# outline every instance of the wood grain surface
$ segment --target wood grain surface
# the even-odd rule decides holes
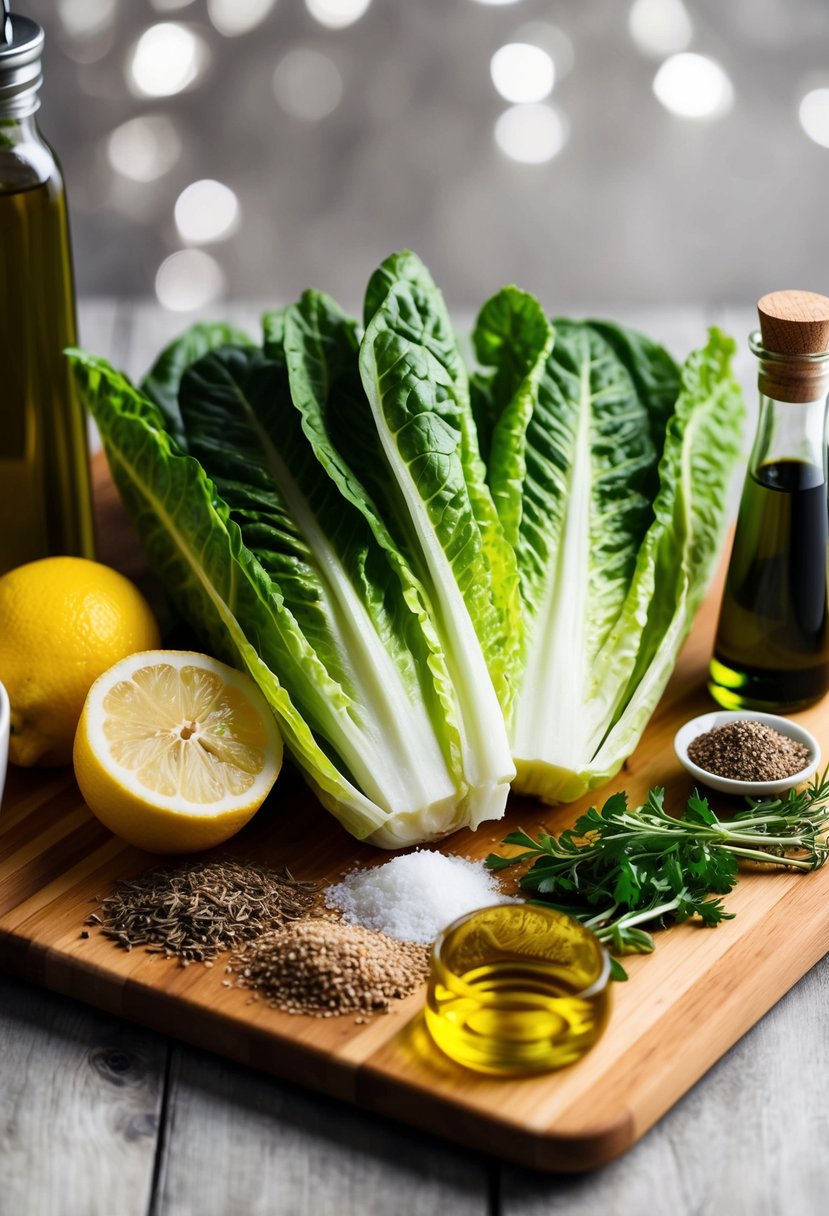
[[[165,1044],[158,1036],[126,1022],[118,1022],[75,1003],[55,1000],[50,994],[29,991],[9,977],[0,975],[0,1007],[4,1016],[0,1037],[0,1164],[0,1212],[9,1216],[60,1214],[64,1216],[142,1216],[149,1208],[164,1086]],[[32,1151],[47,1128],[49,1145],[33,1170]]]
[[[545,1170],[576,1170],[597,1166],[627,1149],[782,995],[825,953],[829,931],[829,869],[809,876],[788,873],[745,876],[728,903],[737,918],[713,930],[687,924],[661,936],[654,956],[630,960],[631,981],[615,987],[613,1016],[602,1042],[576,1067],[536,1078],[492,1081],[459,1068],[433,1048],[423,1025],[421,992],[367,1026],[348,1018],[324,1020],[281,1014],[220,983],[222,968],[186,967],[139,950],[126,954],[96,932],[82,938],[83,920],[116,878],[141,871],[155,860],[113,838],[87,811],[70,774],[12,770],[0,820],[0,963],[31,980],[221,1054],[482,1150]],[[322,810],[293,772],[287,772],[254,823],[228,846],[231,852],[289,865],[300,876],[328,881],[358,860],[372,865],[386,856],[354,841]],[[668,690],[620,784],[639,799],[652,784],[665,784],[670,799],[684,800],[691,785],[673,757],[671,742],[677,726],[709,705],[702,686],[713,626],[713,598],[703,612]],[[562,827],[591,800],[553,810],[515,799],[504,822],[453,836],[444,848],[465,856],[483,857],[508,828]],[[99,456],[95,476],[102,558],[141,578],[141,561]],[[822,707],[799,716],[828,744]]]

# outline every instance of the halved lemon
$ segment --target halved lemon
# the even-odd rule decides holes
[[[94,682],[86,699],[75,738],[73,758],[79,788],[91,810],[109,829],[130,843],[153,852],[191,852],[214,847],[240,830],[259,809],[278,775],[282,760],[282,742],[276,721],[260,691],[249,677],[208,656],[189,652],[144,651],[119,661]]]

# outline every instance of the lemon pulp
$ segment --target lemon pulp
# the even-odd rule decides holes
[[[267,796],[281,766],[282,746],[277,725],[263,696],[249,677],[209,657],[187,652],[153,652],[134,655],[118,663],[92,685],[79,724],[74,753],[76,777],[90,808],[112,830],[130,842],[155,851],[186,851],[209,847],[229,837],[249,820]]]
[[[137,669],[130,679],[120,680],[106,693],[103,701],[104,717],[103,730],[112,758],[122,767],[134,773],[137,780],[146,790],[169,797],[177,796],[195,804],[217,803],[227,795],[242,795],[249,791],[265,765],[264,749],[266,741],[264,725],[248,699],[236,688],[225,683],[216,673],[190,665],[177,669],[166,662]]]

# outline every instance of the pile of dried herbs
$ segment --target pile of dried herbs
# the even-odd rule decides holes
[[[195,860],[174,868],[155,868],[132,879],[119,881],[111,894],[101,900],[98,911],[88,918],[87,923],[100,926],[103,934],[127,950],[143,945],[151,952],[179,958],[184,966],[194,961],[211,962],[217,955],[309,913],[317,900],[318,884],[296,880],[286,868],[276,869],[231,858],[219,858],[208,861]]]

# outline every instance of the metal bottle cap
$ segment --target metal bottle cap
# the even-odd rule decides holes
[[[9,13],[9,0],[2,0],[0,11],[0,107],[12,102],[20,95],[36,92],[42,83],[41,59],[44,42],[43,28],[31,19]]]

